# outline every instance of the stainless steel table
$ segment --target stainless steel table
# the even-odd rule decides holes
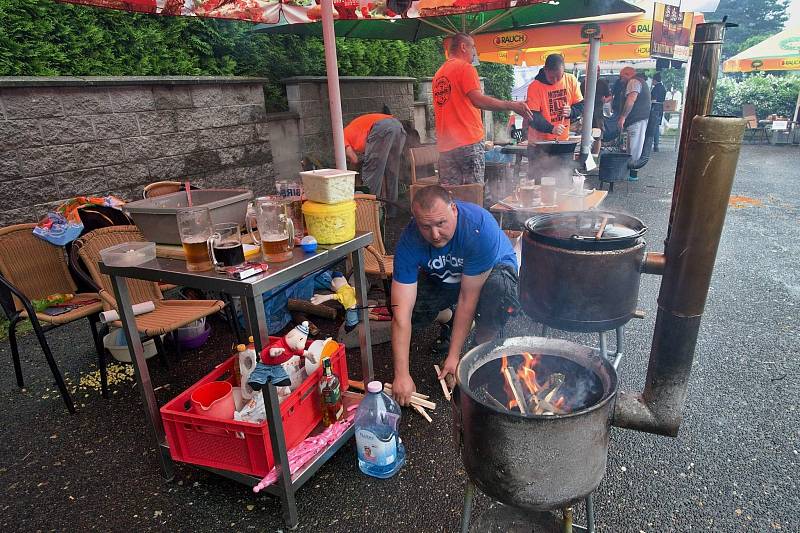
[[[354,270],[356,294],[360,306],[367,306],[367,286],[364,268],[364,248],[373,242],[373,233],[361,233],[350,241],[330,247],[320,247],[314,254],[307,254],[295,247],[292,260],[280,263],[270,263],[269,272],[243,280],[235,280],[215,272],[187,272],[185,261],[159,258],[137,266],[115,267],[100,264],[101,272],[110,276],[119,308],[120,317],[129,347],[140,394],[145,407],[145,416],[159,452],[159,459],[163,476],[170,481],[174,476],[174,468],[139,335],[136,328],[126,278],[168,283],[226,293],[240,299],[248,327],[255,341],[258,352],[269,342],[262,294],[285,283],[300,279],[344,259],[350,258]],[[264,490],[280,497],[285,521],[291,529],[299,523],[294,493],[353,435],[353,428],[293,476],[288,475],[288,457],[276,388],[271,384],[264,389],[269,431],[276,466],[280,472],[279,481]],[[364,383],[373,380],[373,369],[368,309],[361,309],[359,331],[361,362]],[[259,482],[259,478],[234,472],[209,469],[214,472],[252,487]]]

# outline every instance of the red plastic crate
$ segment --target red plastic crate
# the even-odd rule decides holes
[[[263,477],[272,469],[274,463],[268,425],[213,418],[191,411],[190,397],[193,391],[202,384],[221,379],[233,383],[233,364],[238,360],[235,355],[217,367],[210,373],[164,406],[160,410],[172,458],[178,461]],[[318,369],[280,405],[280,409],[287,449],[291,449],[305,439],[322,420],[322,416],[318,386],[322,373],[322,364]],[[331,357],[334,373],[339,377],[343,390],[347,389],[348,373],[344,345],[340,344],[338,349]]]

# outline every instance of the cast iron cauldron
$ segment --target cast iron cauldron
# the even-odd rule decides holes
[[[499,345],[488,343],[475,347],[462,358],[456,372],[456,386],[453,393],[454,437],[469,477],[485,494],[505,504],[532,511],[540,511],[566,507],[584,499],[599,486],[606,469],[610,422],[616,398],[617,378],[614,368],[593,349],[561,340],[532,337],[508,338]],[[546,354],[562,357],[582,367],[582,371],[591,372],[597,377],[596,401],[587,408],[564,415],[526,415],[493,407],[481,402],[470,388],[470,379],[481,366],[502,356],[526,352]]]
[[[578,211],[537,215],[526,221],[522,245],[522,263],[520,273],[520,299],[522,307],[533,320],[560,330],[583,332],[594,332],[611,330],[623,325],[632,318],[636,310],[641,272],[646,244],[642,237],[648,228],[638,219],[628,215],[599,211]],[[605,219],[606,223],[601,237],[596,236]]]

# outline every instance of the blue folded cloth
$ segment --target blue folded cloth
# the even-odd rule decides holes
[[[259,362],[248,378],[248,384],[253,390],[258,391],[262,389],[265,384],[270,382],[277,386],[290,386],[291,382],[287,371],[280,365],[269,365]]]

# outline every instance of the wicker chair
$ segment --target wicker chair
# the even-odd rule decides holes
[[[431,144],[408,149],[411,171],[411,184],[434,184],[439,182],[435,167],[439,160],[439,153],[435,144]],[[434,167],[434,175],[420,176],[417,175],[418,167],[430,167]]]
[[[102,384],[106,383],[106,373],[104,351],[97,328],[98,314],[103,309],[100,302],[88,303],[60,315],[52,316],[34,310],[31,300],[44,298],[52,294],[63,293],[75,294],[74,303],[100,299],[97,293],[77,293],[77,287],[69,272],[64,249],[36,237],[32,232],[36,224],[19,224],[0,229],[0,303],[9,321],[9,340],[17,383],[20,388],[24,386],[16,334],[17,325],[22,319],[29,318],[62,397],[69,411],[75,412],[74,404],[45,337],[45,332],[80,319],[87,318],[98,355]],[[107,398],[107,389],[103,385],[102,395]]]
[[[357,194],[354,197],[356,204],[356,232],[372,232],[374,237],[373,243],[366,247],[365,261],[365,273],[375,275],[379,275],[383,283],[388,301],[390,296],[391,278],[393,274],[393,262],[394,256],[387,253],[383,240],[382,229],[380,218],[380,209],[381,201],[375,195]]]
[[[179,328],[224,309],[224,302],[217,300],[165,300],[157,283],[141,280],[127,279],[132,305],[150,300],[155,304],[155,310],[135,317],[137,329],[145,338],[152,338],[159,349],[163,353],[160,336],[167,333],[173,333]],[[98,289],[105,310],[117,309],[117,303],[113,295],[113,288],[109,276],[100,273],[98,266],[100,259],[100,250],[120,243],[144,240],[136,226],[114,226],[93,231],[76,240],[73,247],[95,285]],[[117,321],[112,326],[121,327],[121,322]]]

